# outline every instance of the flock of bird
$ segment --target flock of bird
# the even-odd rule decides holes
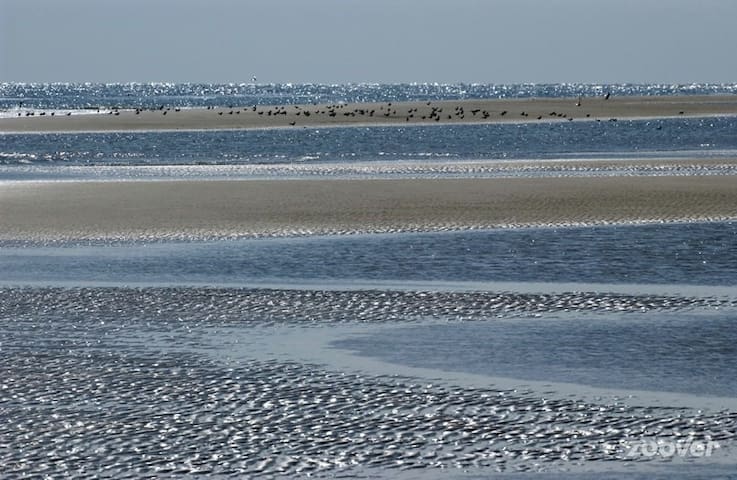
[[[220,116],[228,115],[253,114],[263,117],[289,116],[289,125],[295,126],[300,117],[306,119],[310,117],[316,117],[324,120],[339,119],[354,121],[362,118],[372,123],[377,120],[416,122],[462,121],[467,118],[479,121],[488,120],[494,116],[511,118],[512,114],[507,109],[496,112],[479,108],[475,108],[468,110],[462,105],[456,106],[451,109],[446,102],[435,105],[430,101],[426,101],[423,110],[412,104],[401,107],[391,101],[384,104],[365,104],[351,107],[345,104],[319,105],[306,106],[302,105],[261,107],[254,105],[250,107],[235,107],[231,105],[226,109],[222,110],[217,107],[208,106],[206,110],[220,110],[216,113]],[[572,122],[573,118],[566,113],[552,111],[544,115],[536,115],[537,120],[541,120],[545,117],[566,119]],[[521,111],[518,116],[527,118],[531,115],[525,111]],[[582,105],[580,96],[575,106],[579,107]],[[603,98],[607,101],[610,97],[610,93]],[[584,116],[590,118],[590,113]]]
[[[430,100],[421,105],[416,103],[400,105],[389,102],[382,104],[360,104],[351,106],[341,103],[329,105],[297,105],[236,107],[232,105],[226,107],[210,106],[204,108],[209,111],[216,111],[219,116],[248,114],[264,118],[286,117],[289,125],[294,127],[302,119],[312,118],[302,123],[310,124],[319,123],[332,123],[341,119],[355,124],[357,118],[372,123],[379,123],[383,120],[394,122],[420,122],[463,121],[467,119],[478,121],[486,121],[493,117],[509,119],[516,115],[525,119],[531,117],[528,111],[512,112],[506,110],[494,111],[478,108],[467,110],[462,104],[451,108],[447,101],[434,105]],[[164,117],[168,114],[182,111],[181,107],[159,106],[152,108],[138,107],[132,110],[136,116],[145,112],[161,113]],[[540,120],[544,118],[573,121],[574,117],[565,112],[551,111],[550,112],[533,114],[533,118]],[[102,110],[98,107],[95,112],[119,116],[123,110],[117,107]],[[25,116],[47,116],[46,112],[26,111]],[[579,109],[582,105],[582,99],[580,96],[574,105]],[[591,118],[591,113],[584,113],[580,117]],[[607,93],[602,99],[609,100],[611,94]],[[65,116],[71,116],[73,112],[69,111]],[[50,112],[49,116],[54,116],[56,112]],[[617,121],[615,117],[609,121]],[[680,111],[680,116],[685,113]],[[23,116],[19,111],[18,116]]]
[[[443,120],[465,120],[470,113],[469,118],[480,120],[487,120],[496,114],[501,117],[506,117],[509,113],[506,109],[496,113],[485,109],[475,108],[467,111],[463,106],[456,106],[451,110],[445,105],[432,106],[432,102],[428,101],[425,108],[421,111],[418,107],[410,106],[404,109],[391,102],[380,105],[364,105],[351,108],[346,104],[316,105],[310,107],[294,105],[290,113],[288,106],[265,107],[260,109],[255,105],[249,108],[235,108],[231,106],[225,111],[218,111],[218,115],[238,115],[242,113],[255,113],[260,116],[272,117],[292,115],[305,118],[314,117],[326,117],[332,119],[356,119],[354,118],[395,120],[433,122],[439,122]],[[547,116],[574,120],[566,114],[553,111]],[[520,117],[530,117],[527,112],[521,111]],[[288,123],[292,126],[296,125],[298,118]],[[207,107],[208,110],[213,110],[217,107]],[[540,115],[536,118],[540,120],[544,117]],[[585,116],[590,117],[590,113]]]

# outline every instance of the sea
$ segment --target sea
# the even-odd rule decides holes
[[[420,231],[226,239],[39,242],[15,239],[0,244],[0,478],[489,478],[737,478],[737,222],[713,221],[424,232]],[[581,122],[148,132],[0,134],[0,185],[48,182],[334,178],[476,178],[719,175],[737,177],[737,116]],[[43,111],[96,114],[118,108],[235,106],[496,98],[737,94],[737,84],[530,84],[508,85],[466,84],[0,84],[0,117]]]

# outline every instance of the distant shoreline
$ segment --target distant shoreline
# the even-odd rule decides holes
[[[155,131],[244,130],[249,129],[427,125],[585,121],[615,121],[619,119],[648,119],[690,117],[737,116],[737,95],[681,95],[683,96],[610,97],[492,99],[333,104],[329,105],[293,105],[221,108],[166,108],[150,110],[112,110],[108,113],[91,114],[87,111],[25,116],[0,118],[0,133],[65,133]]]

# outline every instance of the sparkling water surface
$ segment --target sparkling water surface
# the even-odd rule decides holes
[[[737,285],[737,227],[732,223],[679,224],[527,229],[434,233],[310,237],[206,242],[63,246],[26,248],[9,244],[0,249],[0,270],[4,282],[99,282],[231,284],[261,282],[284,282],[299,283],[306,280],[471,281],[654,284]]]
[[[699,83],[675,85],[665,84],[510,84],[506,85],[484,84],[443,84],[433,83],[387,84],[364,83],[360,84],[259,84],[251,83],[205,84],[188,83],[66,84],[0,83],[0,111],[15,109],[21,101],[22,107],[36,109],[75,109],[157,107],[162,105],[188,107],[266,104],[271,105],[316,103],[445,100],[481,98],[511,98],[597,96],[607,93],[632,96],[649,95],[681,95],[730,94],[737,93],[737,84],[721,84]]]
[[[289,164],[332,162],[346,164],[371,161],[445,160],[597,158],[728,157],[737,153],[737,119],[730,117],[690,118],[609,122],[582,122],[382,127],[286,129],[231,131],[93,133],[71,134],[7,134],[0,136],[0,165],[9,166],[91,166]],[[0,179],[7,179],[15,170],[3,168]]]

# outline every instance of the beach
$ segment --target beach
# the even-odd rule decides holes
[[[87,239],[118,240],[156,239],[193,239],[412,231],[433,231],[540,226],[591,225],[615,223],[645,223],[737,220],[737,187],[732,176],[687,176],[507,178],[383,179],[339,180],[275,180],[103,182],[21,182],[0,184],[0,238],[7,240],[55,241]]]
[[[403,102],[281,105],[277,106],[234,105],[230,108],[178,108],[164,107],[153,109],[117,109],[106,105],[98,109],[53,112],[34,112],[33,117],[21,110],[16,117],[0,118],[0,133],[133,131],[284,128],[379,125],[450,124],[516,122],[613,121],[618,119],[686,117],[737,115],[737,95],[682,95],[678,96],[602,97],[447,100]]]
[[[0,325],[5,422],[0,427],[2,473],[21,477],[46,475],[296,477],[465,478],[503,472],[558,478],[569,474],[596,479],[600,472],[633,472],[636,478],[734,472],[737,438],[735,403],[737,228],[737,96],[707,94],[672,96],[664,86],[633,86],[640,96],[617,95],[550,96],[549,86],[519,86],[535,98],[492,100],[452,100],[455,85],[424,101],[310,105],[304,92],[326,92],[318,87],[222,86],[20,85],[8,96],[28,107],[27,113],[6,101],[0,122]],[[424,98],[426,85],[363,86],[323,98]]]

